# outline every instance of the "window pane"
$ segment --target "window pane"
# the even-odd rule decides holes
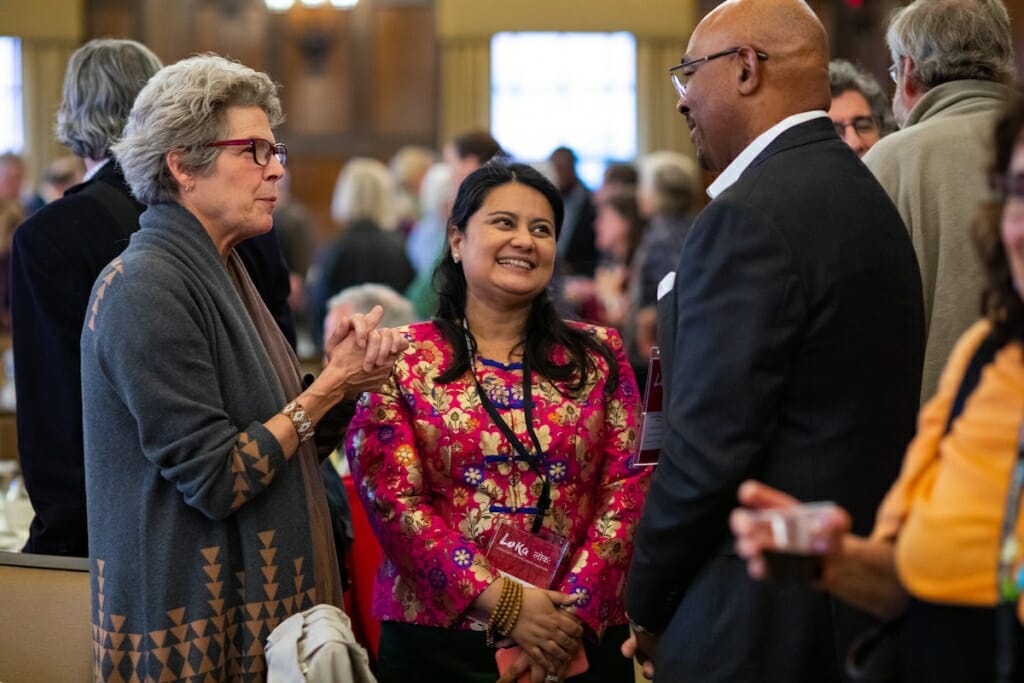
[[[634,37],[628,33],[522,33],[496,33],[491,44],[492,69],[491,131],[503,147],[516,158],[529,161],[546,159],[555,148],[562,145],[572,148],[579,158],[578,173],[591,190],[599,186],[604,168],[609,161],[632,160],[636,154],[636,51]]]
[[[23,132],[20,42],[17,38],[0,36],[0,152],[9,151],[22,152],[24,147]]]

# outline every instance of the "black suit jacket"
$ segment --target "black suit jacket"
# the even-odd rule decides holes
[[[99,272],[127,246],[131,233],[138,229],[137,217],[145,207],[132,199],[119,167],[110,161],[88,182],[71,189],[64,197],[38,210],[15,232],[12,249],[11,299],[17,409],[18,450],[26,486],[36,513],[25,552],[82,556],[88,555],[82,435],[82,409],[79,341],[91,288]],[[94,183],[106,183],[130,201],[135,210],[135,223],[127,225],[117,219],[119,211],[84,190]]]
[[[258,293],[292,348],[296,350],[297,340],[294,317],[288,302],[290,291],[290,276],[276,228],[272,228],[269,232],[251,238],[237,245],[234,249],[241,259]]]
[[[913,433],[920,384],[924,334],[920,277],[909,237],[892,202],[859,159],[837,138],[829,120],[821,117],[786,130],[699,216],[681,252],[674,289],[659,301],[659,333],[665,373],[668,434],[637,533],[627,592],[627,610],[636,623],[664,633],[655,665],[658,681],[763,681],[767,683],[841,680],[842,661],[850,640],[868,619],[805,585],[755,582],[747,578],[744,564],[735,554],[726,521],[741,481],[754,477],[804,500],[834,500],[852,513],[855,533],[869,532],[876,507],[897,474],[904,449]]]

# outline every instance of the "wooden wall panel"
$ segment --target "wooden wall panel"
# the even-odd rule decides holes
[[[271,73],[283,86],[282,101],[288,120],[285,128],[291,137],[302,136],[322,137],[347,133],[354,128],[354,105],[353,71],[356,66],[351,59],[347,48],[351,40],[352,30],[350,13],[326,8],[320,11],[275,17],[280,37],[277,46],[282,62],[279,74]]]
[[[173,3],[162,2],[158,0],[135,0],[136,23],[141,27],[140,33],[131,37],[144,43],[154,51],[166,65],[195,53],[191,20],[196,4],[195,0],[183,0]]]
[[[190,54],[212,52],[237,60],[256,70],[266,71],[266,42],[268,13],[259,1],[248,0],[247,2],[236,2],[237,6],[214,2],[199,2],[190,16],[191,27],[186,35],[191,36]]]
[[[281,81],[286,85],[282,91],[282,103],[287,116],[286,129],[292,137],[301,136],[327,136],[349,132],[353,127],[353,102],[348,89],[350,74],[347,65],[342,65],[323,75],[314,75],[298,78],[290,75]]]
[[[87,36],[92,37],[131,38],[138,34],[135,14],[132,10],[131,0],[106,0],[94,2],[91,11],[87,13],[86,19],[87,27]]]
[[[383,7],[374,13],[372,70],[374,83],[390,83],[396,86],[372,89],[372,122],[376,130],[385,133],[406,133],[420,135],[429,140],[437,127],[437,87],[435,81],[437,70],[437,46],[433,30],[424,30],[432,25],[432,9],[428,7]]]
[[[288,144],[292,194],[311,210],[318,236],[330,231],[329,206],[335,180],[343,161],[354,156],[369,156],[385,161],[403,144],[437,145],[438,80],[433,0],[363,0],[350,12],[329,7],[307,8],[298,1],[288,13],[269,13],[261,0],[86,0],[88,38],[116,35],[142,41],[168,64],[198,52],[214,51],[266,72],[283,86],[280,93],[287,120],[276,136]]]
[[[289,152],[288,171],[290,176],[289,185],[292,196],[309,210],[313,220],[313,230],[317,246],[325,244],[334,234],[334,227],[330,217],[330,207],[334,186],[345,159],[340,157],[322,156],[304,156],[300,162],[294,163]]]

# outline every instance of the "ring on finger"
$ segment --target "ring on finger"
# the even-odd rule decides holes
[[[546,673],[544,680],[545,683],[557,683],[559,679],[556,673]]]

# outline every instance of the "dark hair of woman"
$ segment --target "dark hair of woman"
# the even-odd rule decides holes
[[[998,342],[1003,343],[1013,340],[1024,340],[1024,302],[1014,286],[1013,278],[1001,236],[1001,220],[1003,208],[1003,196],[983,203],[974,227],[974,239],[986,271],[987,281],[982,297],[982,311],[990,320],[993,326],[993,334]],[[992,172],[993,185],[1001,196],[1004,192],[1004,181],[1016,146],[1024,130],[1024,91],[1017,89],[1009,100],[995,128],[995,157]]]
[[[522,352],[530,367],[552,381],[566,384],[569,395],[576,395],[586,387],[591,374],[598,371],[590,354],[601,356],[607,362],[609,377],[605,390],[606,395],[613,393],[618,383],[617,363],[612,352],[589,333],[570,326],[559,316],[545,288],[532,302]],[[491,190],[508,183],[519,183],[541,192],[553,210],[557,238],[561,227],[564,211],[561,195],[552,183],[529,165],[496,160],[472,172],[460,185],[448,224],[465,233],[470,218],[480,209]],[[436,379],[440,383],[448,383],[462,376],[470,367],[471,356],[476,345],[471,333],[463,326],[467,297],[467,284],[462,267],[451,259],[450,245],[446,241],[443,255],[434,273],[434,287],[439,297],[438,311],[434,319],[454,351],[453,363]],[[551,360],[551,351],[559,345],[567,350],[568,362],[561,366]]]
[[[481,164],[497,156],[504,155],[504,151],[492,135],[486,131],[478,130],[468,132],[457,137],[453,141],[453,145],[456,155],[459,159],[464,159],[470,156],[475,156]]]
[[[641,241],[644,228],[644,219],[640,213],[638,200],[635,188],[626,187],[615,190],[599,201],[599,205],[609,207],[629,223],[627,238],[626,263],[632,262],[635,252]]]
[[[613,184],[617,184],[635,187],[638,183],[638,179],[639,175],[636,167],[633,163],[623,162],[616,162],[608,165],[605,170],[603,181],[604,185]]]

